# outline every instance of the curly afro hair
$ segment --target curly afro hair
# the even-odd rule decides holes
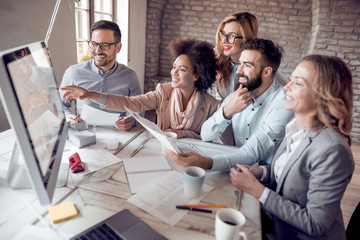
[[[170,51],[172,55],[173,61],[179,56],[183,54],[189,58],[195,73],[199,76],[198,80],[195,82],[195,86],[198,91],[203,92],[210,88],[215,81],[217,72],[216,71],[216,61],[214,49],[213,45],[207,42],[196,39],[192,39],[180,39],[172,40],[169,44]]]

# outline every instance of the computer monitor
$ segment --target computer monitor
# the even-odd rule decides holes
[[[61,159],[65,142],[67,137],[67,128],[65,116],[62,106],[57,83],[55,77],[49,52],[44,42],[40,41],[0,52],[0,77],[1,97],[9,122],[15,133],[17,138],[17,144],[23,156],[28,175],[41,205],[46,205],[51,204],[59,171]],[[13,171],[17,169],[16,164],[13,162],[18,160],[19,153],[15,147],[12,159],[10,164],[9,171]],[[20,172],[15,174],[9,172],[8,176],[15,176],[15,188],[17,181],[22,182],[27,182],[21,176],[27,177]]]

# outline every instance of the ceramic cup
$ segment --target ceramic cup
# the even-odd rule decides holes
[[[243,226],[245,225],[246,219],[244,215],[239,211],[235,209],[231,208],[225,208],[217,211],[216,215],[215,224],[215,236],[217,240],[232,240],[247,239],[246,233],[243,230]]]
[[[183,183],[184,193],[186,197],[190,198],[194,198],[200,195],[202,191],[202,187],[204,182],[205,176],[205,170],[199,167],[193,166],[189,166],[184,169]]]
[[[166,135],[171,142],[175,145],[177,140],[177,134],[173,132],[165,132]],[[165,156],[166,152],[165,149],[167,148],[162,144],[161,147],[162,151],[162,155],[163,153]]]

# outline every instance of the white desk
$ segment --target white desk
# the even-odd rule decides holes
[[[169,239],[214,239],[215,212],[211,214],[195,212],[190,212],[178,223],[174,227],[167,224],[128,202],[127,200],[131,195],[122,163],[120,162],[85,176],[69,173],[67,186],[56,189],[53,203],[73,201],[79,212],[78,217],[54,224],[53,228],[58,232],[70,237],[125,208],[130,210],[157,231]],[[37,219],[34,210],[43,215],[46,221],[50,222],[46,207],[41,207],[38,202],[35,193],[32,189],[20,190],[15,190],[0,186],[0,235],[4,239],[9,239],[25,226],[29,224],[42,225]],[[245,229],[249,239],[261,239],[260,212],[259,203],[257,199],[247,193],[242,194],[231,185],[228,174],[217,172],[212,173],[208,172],[204,182],[215,187],[201,202],[209,204],[225,204],[229,207],[241,210],[247,218]],[[97,128],[97,141],[99,145],[108,141],[120,141],[124,143],[142,128],[138,127],[128,132]],[[192,142],[202,151],[210,155],[233,150],[233,147],[199,141],[194,139],[182,139],[178,141]],[[152,138],[135,157],[161,155],[161,144],[156,140]],[[116,155],[120,158],[128,158],[134,149],[150,135],[145,131],[126,147]],[[0,170],[3,170],[7,158],[11,155],[0,151]],[[175,170],[179,168],[169,161]]]

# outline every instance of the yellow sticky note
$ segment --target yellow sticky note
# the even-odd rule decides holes
[[[68,203],[64,203],[56,205],[55,205],[49,208],[48,211],[50,215],[50,217],[53,223],[55,223],[74,217],[78,215],[77,209],[76,209],[75,205],[71,202],[66,202]]]

